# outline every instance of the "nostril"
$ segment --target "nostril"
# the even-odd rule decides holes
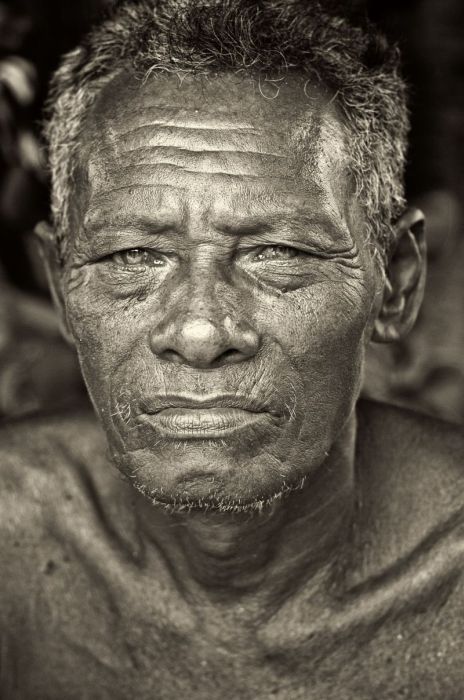
[[[181,316],[169,323],[158,326],[150,331],[150,348],[160,359],[175,364],[183,364],[201,368],[216,367],[240,362],[255,355],[259,347],[259,337],[257,333],[244,324],[235,323],[228,317],[218,321],[203,317]]]
[[[235,349],[228,349],[219,355],[212,363],[212,365],[218,366],[223,364],[234,363],[238,362],[247,358],[247,355]]]
[[[159,352],[159,357],[169,362],[176,364],[182,364],[184,361],[183,357],[175,351],[170,349],[167,349],[160,353]]]

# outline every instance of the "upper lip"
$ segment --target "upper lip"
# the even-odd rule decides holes
[[[154,414],[169,408],[176,408],[195,409],[199,410],[211,408],[232,408],[245,410],[256,413],[265,412],[273,414],[277,414],[277,412],[271,409],[265,401],[233,394],[219,394],[203,396],[192,396],[172,394],[157,397],[149,402],[145,402],[144,409],[144,413]]]

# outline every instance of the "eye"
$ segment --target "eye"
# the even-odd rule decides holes
[[[140,248],[134,248],[117,252],[111,255],[110,258],[114,264],[124,267],[157,266],[161,266],[165,264],[165,260],[163,256],[151,250]]]
[[[303,252],[291,247],[279,245],[271,245],[267,246],[263,246],[255,256],[255,260],[259,261],[278,260],[286,260],[294,258],[304,254]]]

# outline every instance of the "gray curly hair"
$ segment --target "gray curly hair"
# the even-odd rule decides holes
[[[75,170],[86,116],[99,92],[117,73],[126,68],[142,79],[154,71],[170,71],[178,74],[248,70],[268,76],[294,70],[327,87],[333,94],[349,135],[349,167],[355,183],[357,195],[365,211],[366,233],[383,257],[392,239],[393,223],[404,207],[403,179],[408,128],[409,124],[405,84],[401,76],[399,50],[367,23],[357,26],[316,0],[126,0],[115,5],[109,17],[93,30],[75,50],[65,55],[51,82],[45,128],[52,183],[52,213],[60,254],[64,255],[70,224],[70,204]]]

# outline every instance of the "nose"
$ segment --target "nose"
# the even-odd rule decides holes
[[[255,355],[260,348],[260,336],[252,326],[241,320],[234,321],[228,314],[220,318],[204,315],[188,313],[183,315],[163,321],[152,330],[150,338],[151,348],[155,355],[166,361],[198,368],[205,369],[241,362]]]

